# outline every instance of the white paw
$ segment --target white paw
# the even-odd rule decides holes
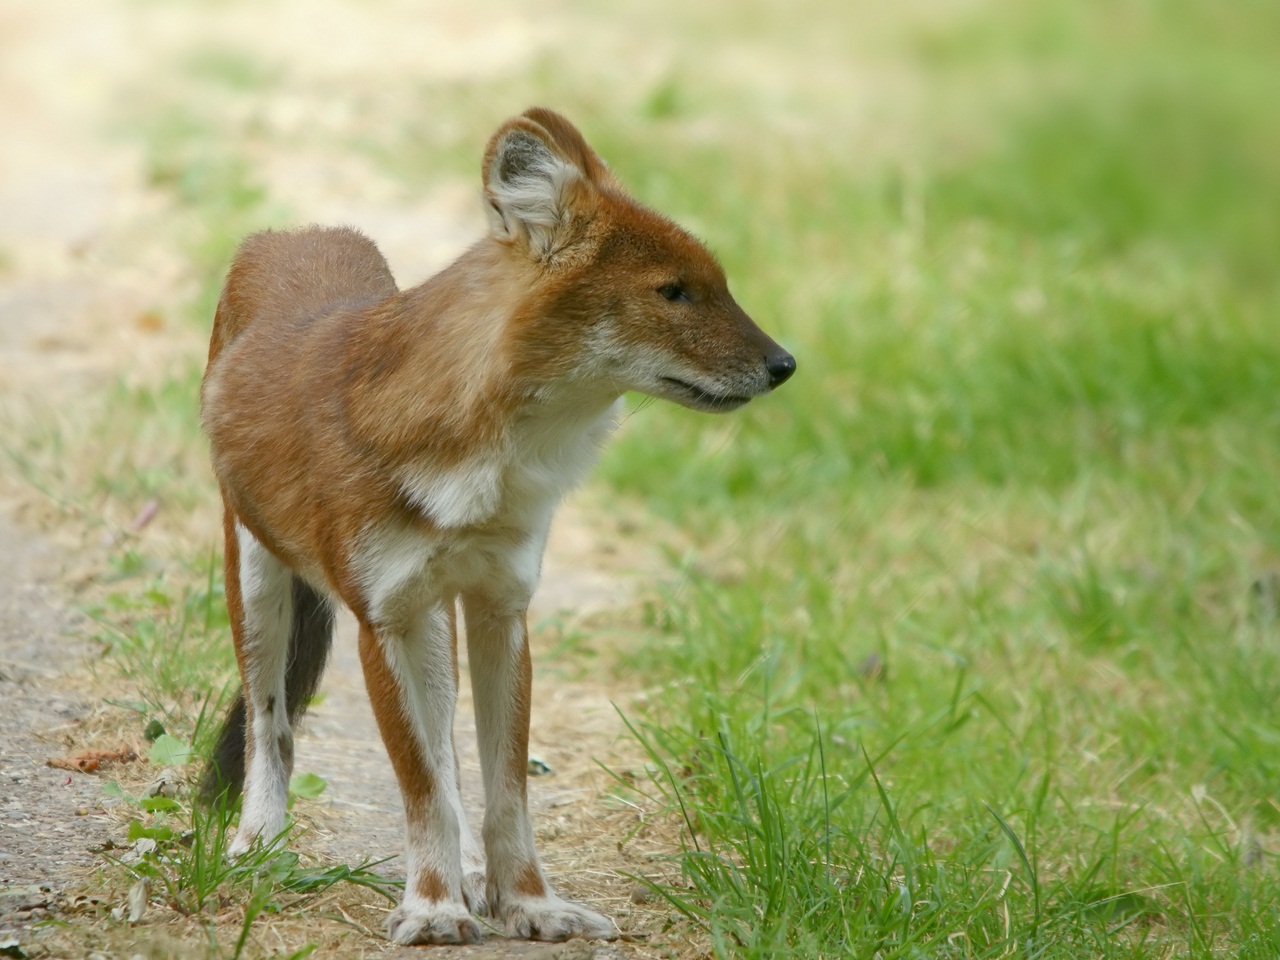
[[[237,829],[234,837],[226,848],[226,857],[233,859],[238,858],[257,846],[263,849],[276,848],[283,848],[286,841],[284,818],[282,817],[278,826],[274,825],[257,825],[243,820]]]
[[[253,847],[261,842],[262,833],[258,830],[242,827],[237,830],[234,838],[227,848],[227,856],[232,859],[240,857],[249,852]]]
[[[481,938],[481,928],[464,903],[447,901],[433,903],[419,902],[412,904],[402,904],[390,913],[387,923],[387,937],[394,942],[405,945],[428,944],[454,944],[477,943]]]
[[[499,918],[508,937],[549,941],[561,941],[575,937],[590,939],[615,940],[619,934],[616,925],[607,917],[588,908],[565,901],[555,896],[524,898],[504,898]]]
[[[462,884],[463,897],[466,904],[473,915],[481,916],[487,913],[488,903],[486,893],[486,874],[482,861],[477,867],[465,866]]]

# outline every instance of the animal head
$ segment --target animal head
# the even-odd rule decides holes
[[[795,359],[768,336],[747,315],[730,294],[722,267],[706,247],[682,228],[631,198],[574,126],[556,112],[536,107],[504,123],[491,139],[483,159],[484,192],[492,240],[533,267],[526,306],[516,318],[519,366],[671,400],[694,409],[717,413],[734,409],[782,384],[795,370]]]

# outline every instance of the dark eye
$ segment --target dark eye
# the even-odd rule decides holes
[[[665,299],[671,302],[691,302],[691,298],[688,293],[682,285],[678,283],[671,283],[658,288],[657,292]]]

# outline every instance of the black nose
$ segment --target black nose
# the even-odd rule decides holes
[[[784,352],[765,357],[766,368],[769,375],[769,382],[770,388],[775,388],[789,379],[796,369],[796,361],[792,355]]]

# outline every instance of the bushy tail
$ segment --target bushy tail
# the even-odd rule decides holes
[[[291,726],[295,724],[318,689],[331,646],[334,616],[330,602],[295,575],[292,581],[293,618],[290,632],[286,679],[286,708]],[[243,691],[239,691],[224,721],[202,777],[199,793],[205,803],[214,803],[223,795],[228,803],[242,792],[245,774],[246,726],[246,707]]]

